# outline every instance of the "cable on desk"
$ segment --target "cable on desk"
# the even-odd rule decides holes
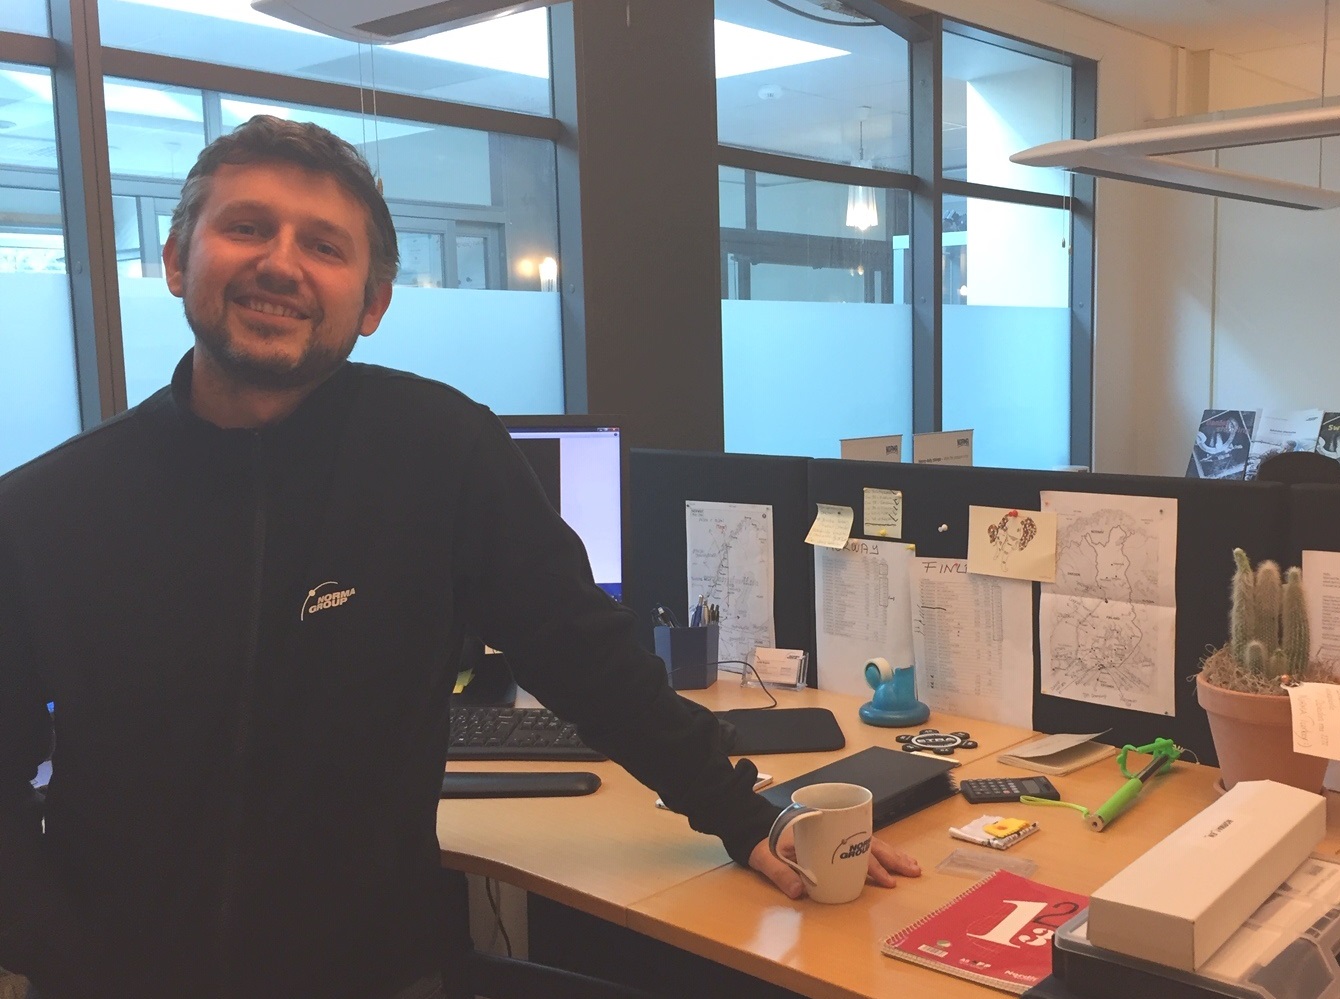
[[[768,697],[771,703],[760,711],[769,708],[775,707],[779,704],[757,672],[756,668],[752,664],[745,661],[737,660],[722,660],[711,665],[720,666],[728,664],[737,664],[747,668],[753,673],[761,688]]]

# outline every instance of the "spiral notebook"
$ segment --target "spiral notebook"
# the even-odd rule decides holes
[[[948,903],[881,942],[882,953],[1015,994],[1022,994],[1051,974],[1052,936],[1065,922],[1089,904],[1087,896],[1046,885],[1001,869],[977,882]]]
[[[873,825],[877,829],[957,793],[957,785],[949,773],[959,764],[944,759],[878,747],[870,747],[763,791],[761,795],[780,807],[790,804],[792,793],[800,787],[827,782],[845,782],[867,787],[872,793]]]

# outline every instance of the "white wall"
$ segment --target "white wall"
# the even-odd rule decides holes
[[[1333,329],[1340,311],[1340,211],[1307,212],[1189,194],[1164,193],[1152,220],[1162,248],[1150,258],[1159,261],[1160,272],[1149,266],[1149,302],[1161,311],[1141,338],[1151,371],[1140,388],[1149,411],[1138,416],[1140,434],[1134,471],[1176,475],[1184,469],[1193,428],[1203,408],[1340,409],[1340,361],[1332,360]],[[1312,185],[1340,186],[1340,139],[1223,150],[1197,156],[1200,163]],[[1272,76],[1259,76],[1239,61],[1211,55],[1205,65],[1209,77],[1199,83],[1214,110],[1261,106],[1310,96]]]

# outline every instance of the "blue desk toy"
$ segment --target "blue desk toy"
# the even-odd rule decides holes
[[[926,704],[917,699],[915,671],[912,664],[894,669],[884,658],[875,658],[865,664],[865,679],[875,692],[870,702],[860,706],[859,713],[861,720],[869,724],[887,727],[906,727],[925,723],[931,711]]]

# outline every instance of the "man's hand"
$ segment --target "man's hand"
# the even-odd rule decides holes
[[[916,860],[886,844],[877,837],[873,837],[868,855],[867,883],[891,888],[896,886],[895,874],[907,877],[920,877],[921,870]],[[803,879],[784,863],[773,856],[769,848],[768,840],[763,839],[752,849],[750,856],[750,867],[761,873],[790,898],[799,899],[806,891]],[[794,861],[795,851],[792,830],[788,825],[779,838],[778,848],[783,855]]]

